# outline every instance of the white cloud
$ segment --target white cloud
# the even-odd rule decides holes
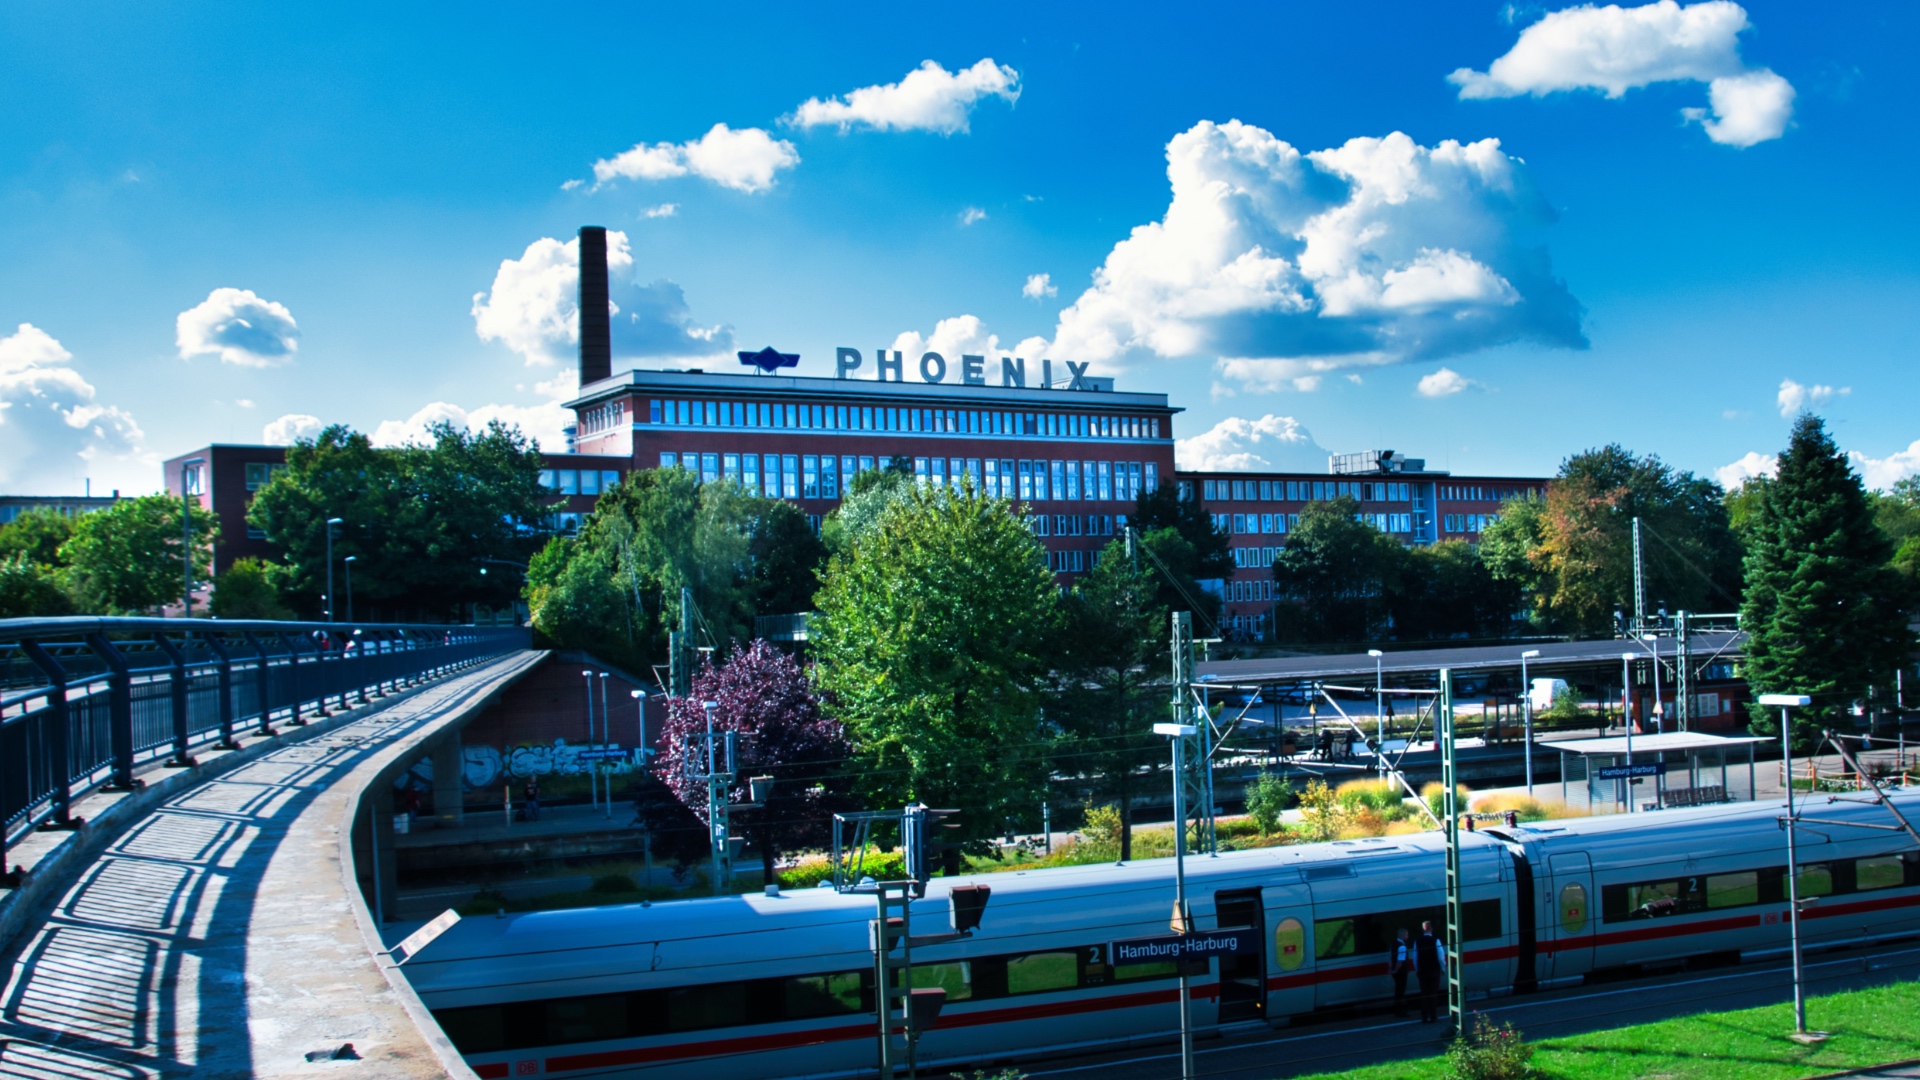
[[[1436,371],[1420,378],[1417,385],[1417,392],[1421,397],[1436,398],[1454,395],[1481,385],[1475,380],[1470,379],[1447,367],[1442,367]]]
[[[959,216],[959,220],[962,227],[970,226],[988,217],[987,213],[983,208],[968,206]]]
[[[529,365],[571,365],[576,358],[578,335],[578,237],[563,242],[545,237],[531,243],[520,258],[502,260],[489,292],[475,294],[471,309],[478,335],[484,341],[499,341],[524,357]],[[680,286],[665,280],[641,287],[625,278],[633,263],[628,237],[624,232],[609,229],[607,258],[611,281],[613,347],[616,358],[690,358],[724,353],[732,348],[732,332],[724,326],[702,326],[694,323]]]
[[[21,323],[13,334],[0,338],[0,490],[50,494],[81,491],[85,477],[124,476],[126,488],[150,487],[151,478],[142,483],[132,478],[150,470],[156,460],[143,449],[144,435],[130,414],[116,407],[96,404],[96,389],[68,364],[73,355],[55,338],[31,324]]]
[[[655,219],[675,216],[680,208],[678,203],[666,202],[642,210],[642,217],[649,219]]]
[[[431,427],[442,422],[474,432],[483,431],[490,422],[497,421],[520,430],[538,443],[548,453],[565,452],[566,444],[563,428],[574,421],[573,413],[560,406],[561,398],[533,405],[491,404],[469,410],[448,402],[438,401],[426,405],[404,420],[387,420],[379,424],[371,437],[375,446],[388,447],[432,443]]]
[[[249,399],[241,398],[235,400],[234,404],[242,408],[251,409],[256,407],[256,403]]]
[[[782,121],[805,129],[830,124],[845,132],[857,125],[877,131],[931,131],[946,135],[969,131],[969,113],[980,99],[994,95],[1011,103],[1016,102],[1021,92],[1017,70],[984,58],[973,66],[952,74],[934,60],[927,60],[897,83],[864,87],[836,99],[810,99]]]
[[[1731,490],[1736,489],[1752,477],[1759,476],[1772,477],[1777,471],[1778,457],[1751,451],[1736,461],[1715,470],[1715,477],[1724,489]]]
[[[1056,296],[1059,289],[1051,282],[1050,273],[1031,274],[1027,279],[1022,289],[1023,297],[1035,300]]]
[[[1629,90],[1658,82],[1689,81],[1708,83],[1710,110],[1695,108],[1683,111],[1690,120],[1700,120],[1713,142],[1742,147],[1780,137],[1790,119],[1795,92],[1788,81],[1766,68],[1749,69],[1739,54],[1739,34],[1751,27],[1745,10],[1730,0],[1712,0],[1683,7],[1671,0],[1632,8],[1584,5],[1550,13],[1524,30],[1510,51],[1493,62],[1485,73],[1462,67],[1448,76],[1462,99],[1490,99],[1590,89],[1617,100]]]
[[[582,186],[584,182],[582,179],[576,178],[564,181],[560,186],[561,190],[566,191],[572,191]]]
[[[1018,357],[1028,360],[1026,371],[1029,386],[1039,386],[1041,381],[1040,360],[1047,356],[1047,342],[1042,338],[1030,337],[1009,348],[1002,345],[998,336],[988,332],[980,319],[971,314],[938,321],[930,337],[911,331],[899,334],[889,348],[900,353],[908,370],[917,373],[920,358],[927,352],[938,353],[947,363],[946,382],[960,382],[960,358],[966,354],[987,357],[988,382],[999,383],[998,360],[1003,357]],[[1068,376],[1064,364],[1054,364],[1055,382],[1063,384]]]
[[[182,360],[201,355],[217,355],[223,362],[244,366],[262,367],[290,361],[297,350],[299,331],[291,312],[284,305],[261,298],[249,290],[222,287],[212,290],[205,301],[179,314],[176,320],[176,344]]]
[[[287,414],[263,426],[262,440],[266,445],[281,446],[291,446],[301,441],[314,439],[326,427],[318,417],[306,414]]]
[[[596,161],[593,166],[597,187],[619,178],[658,180],[693,174],[734,190],[749,193],[763,192],[774,186],[779,170],[795,167],[801,160],[792,143],[774,138],[765,130],[757,128],[731,129],[721,122],[699,139],[678,144],[662,142],[651,145],[640,144],[612,158]]]
[[[1257,419],[1231,417],[1221,421],[1206,433],[1176,442],[1176,464],[1179,469],[1190,471],[1323,471],[1327,466],[1328,454],[1295,418],[1270,414]]]
[[[1109,253],[1092,286],[1059,315],[1053,356],[1122,363],[1145,356],[1177,358],[1215,354],[1217,375],[1254,387],[1317,385],[1319,375],[1345,368],[1435,359],[1517,341],[1584,349],[1580,306],[1553,274],[1541,235],[1554,213],[1535,189],[1524,164],[1502,152],[1496,139],[1422,147],[1402,133],[1351,140],[1339,147],[1305,154],[1257,126],[1206,121],[1174,137],[1166,147],[1172,199],[1162,220],[1137,227]]]
[[[1805,386],[1791,379],[1786,379],[1781,382],[1777,395],[1777,402],[1782,418],[1791,418],[1803,410],[1823,404],[1836,396],[1845,396],[1851,394],[1851,387],[1835,388],[1829,385],[1820,384]]]
[[[1920,474],[1920,440],[1915,440],[1906,449],[1894,453],[1885,458],[1876,459],[1858,451],[1849,451],[1848,456],[1853,467],[1859,471],[1867,487],[1877,490],[1888,490],[1901,480]]]

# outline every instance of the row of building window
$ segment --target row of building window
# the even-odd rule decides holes
[[[957,484],[960,476],[969,474],[989,495],[1026,501],[1132,501],[1158,487],[1158,464],[1153,462],[1056,461],[999,459],[914,458],[914,473],[923,485]]]
[[[957,409],[664,399],[648,401],[651,424],[682,426],[1029,436],[1100,439],[1160,439],[1161,425],[1159,417],[1099,414]]]
[[[579,434],[586,435],[620,428],[626,419],[626,405],[624,401],[617,400],[577,411],[579,430]]]
[[[1533,489],[1517,487],[1500,487],[1481,485],[1440,485],[1438,489],[1438,499],[1450,501],[1503,501],[1526,496]]]
[[[1445,531],[1452,533],[1481,533],[1496,520],[1497,514],[1448,514],[1443,517]]]
[[[256,462],[251,462],[244,465],[245,488],[249,492],[255,492],[271,481],[272,477],[286,468],[285,464]],[[189,494],[197,493],[190,490]]]
[[[597,495],[610,490],[619,483],[621,475],[617,470],[565,470],[547,469],[541,471],[539,477],[541,485],[550,492],[566,495]]]
[[[1211,518],[1216,528],[1231,535],[1285,534],[1298,529],[1299,514],[1213,514]],[[1357,513],[1354,518],[1385,533],[1412,533],[1413,519],[1411,513]],[[1460,515],[1448,515],[1450,522]],[[1484,519],[1491,520],[1491,515],[1479,515]]]
[[[1203,499],[1207,501],[1325,501],[1344,496],[1363,501],[1411,501],[1411,484],[1395,482],[1337,481],[1299,481],[1205,480],[1201,482]]]
[[[1068,514],[1049,515],[1041,514],[1030,516],[1029,522],[1036,535],[1044,537],[1114,536],[1118,533],[1124,533],[1127,521],[1126,515]]]

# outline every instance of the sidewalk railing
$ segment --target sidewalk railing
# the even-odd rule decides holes
[[[274,733],[274,723],[302,725],[307,717],[462,669],[528,645],[526,629],[470,626],[313,623],[225,620],[74,617],[0,620],[0,818],[0,886],[16,883],[4,859],[19,838],[37,828],[74,828],[73,801],[92,790],[137,790],[136,768],[163,756],[169,766],[191,766],[196,748],[233,748],[236,732]]]

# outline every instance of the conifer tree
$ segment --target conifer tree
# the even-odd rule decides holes
[[[1742,626],[1748,633],[1745,672],[1753,692],[1810,694],[1814,706],[1794,713],[1796,747],[1811,747],[1820,729],[1835,726],[1854,703],[1866,700],[1870,687],[1887,684],[1913,644],[1898,576],[1887,566],[1891,545],[1875,523],[1865,490],[1818,418],[1804,413],[1797,419],[1774,480],[1767,485],[1749,528]],[[1752,716],[1755,733],[1777,733],[1778,711],[1754,706]]]

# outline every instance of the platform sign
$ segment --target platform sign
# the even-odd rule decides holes
[[[422,950],[448,929],[459,922],[461,917],[455,910],[449,909],[422,926],[396,946],[391,953],[396,959],[395,963],[404,963]]]
[[[1663,767],[1656,763],[1601,767],[1594,773],[1600,780],[1610,780],[1634,777],[1647,777],[1659,775]]]
[[[1109,954],[1116,965],[1152,963],[1174,961],[1186,966],[1203,966],[1210,957],[1257,955],[1262,947],[1262,935],[1254,928],[1237,928],[1113,941],[1109,947]]]
[[[602,748],[600,749],[590,749],[578,751],[574,756],[577,760],[590,761],[617,760],[624,760],[629,757],[630,751],[618,748]]]

